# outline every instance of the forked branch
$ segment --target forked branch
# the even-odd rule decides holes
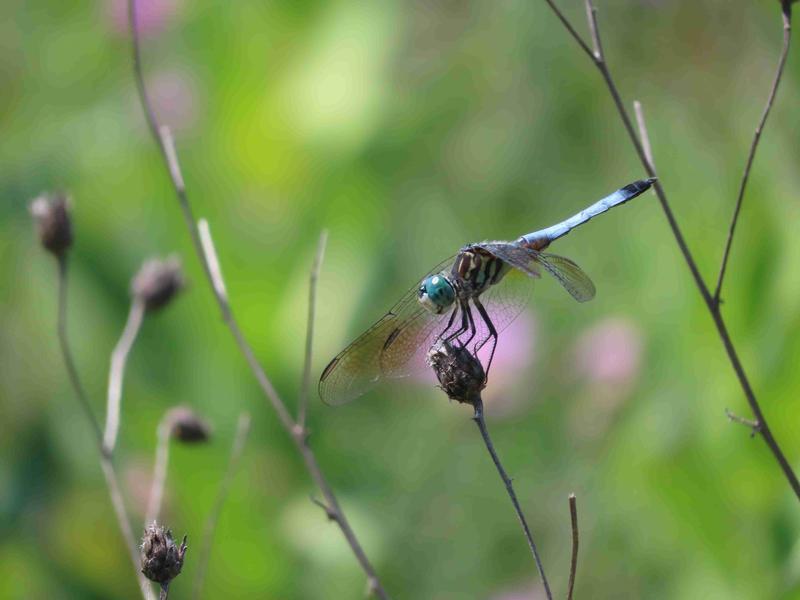
[[[713,294],[702,277],[675,218],[663,187],[663,179],[659,177],[653,186],[674,237],[714,323],[721,341],[744,394],[758,424],[758,431],[777,461],[796,496],[800,499],[800,483],[769,427],[736,351],[719,308],[717,291]],[[592,39],[596,40],[594,52],[586,43],[552,0],[544,0],[580,47],[589,57],[601,73],[631,142],[644,168],[651,177],[657,176],[652,160],[652,151],[647,150],[633,128],[632,121],[609,70],[600,43],[599,27],[596,18],[596,10],[591,0],[585,0]],[[781,4],[784,36],[784,53],[788,48],[788,34],[790,30],[790,0],[783,0]],[[639,124],[643,140],[648,140],[646,125],[640,109]],[[783,58],[779,63],[779,71],[776,77],[778,83],[785,63]],[[751,149],[753,156],[757,147],[757,139]],[[773,82],[771,91],[777,91],[777,83]],[[774,94],[770,93],[769,107],[774,99]],[[766,118],[762,116],[761,128]]]
[[[389,598],[339,504],[334,492],[323,475],[304,430],[292,417],[284,401],[279,395],[259,362],[241,330],[231,308],[214,247],[207,227],[196,223],[186,190],[177,153],[168,128],[159,125],[150,101],[142,70],[141,52],[136,10],[136,0],[128,0],[128,12],[132,43],[132,55],[133,71],[141,105],[153,138],[159,149],[192,240],[194,248],[226,324],[263,393],[277,415],[280,422],[304,460],[307,470],[324,497],[329,509],[337,515],[335,520],[367,578],[370,590],[380,599]],[[202,240],[200,232],[204,226],[207,235]]]

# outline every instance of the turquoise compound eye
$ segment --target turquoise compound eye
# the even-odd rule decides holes
[[[419,301],[428,310],[436,314],[441,314],[446,309],[454,303],[456,296],[455,291],[451,283],[443,275],[433,275],[426,278],[422,283],[419,289]]]

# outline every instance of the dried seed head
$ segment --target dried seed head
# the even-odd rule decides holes
[[[165,260],[151,259],[146,261],[132,280],[131,289],[132,295],[143,303],[148,311],[156,310],[168,304],[172,299],[184,286],[184,280],[180,260],[175,256],[171,256]]]
[[[185,535],[180,546],[176,545],[171,531],[154,522],[145,529],[141,547],[141,558],[142,572],[149,580],[163,584],[167,584],[181,572],[185,554],[187,549]]]
[[[176,407],[170,411],[169,420],[171,425],[170,429],[172,438],[187,443],[205,442],[209,440],[211,435],[211,426],[190,409],[185,407]]]
[[[69,212],[69,202],[65,194],[58,193],[50,195],[43,194],[32,201],[29,206],[29,210],[34,220],[40,241],[45,248],[56,256],[62,256],[71,245],[73,240],[72,227]]]
[[[467,349],[461,346],[454,346],[447,342],[441,342],[430,349],[426,360],[436,374],[442,389],[450,398],[459,402],[474,405],[480,401],[480,393],[485,386],[485,373],[481,362]]]

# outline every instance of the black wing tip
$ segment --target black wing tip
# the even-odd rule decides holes
[[[657,181],[657,177],[652,177],[642,180],[638,180],[629,184],[621,189],[629,193],[634,197],[639,195],[646,191]]]

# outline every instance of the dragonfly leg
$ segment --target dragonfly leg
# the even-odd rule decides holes
[[[462,309],[466,312],[469,325],[470,336],[464,341],[462,343],[462,347],[467,347],[474,338],[477,332],[477,331],[471,309],[467,301]]]
[[[452,312],[447,324],[446,328],[438,335],[437,339],[445,339],[446,335],[453,325],[456,317],[458,313],[460,306],[459,304],[456,304]]]
[[[486,377],[487,379],[490,370],[497,343],[498,337],[496,329],[493,324],[487,311],[478,298],[474,298],[473,301],[478,311],[489,331],[489,336],[492,340],[492,347],[489,359],[485,369]],[[483,347],[485,340],[479,344]]]
[[[451,343],[453,340],[458,339],[461,334],[468,330],[469,319],[471,315],[468,315],[467,308],[466,304],[460,301],[458,305],[461,310],[462,317],[460,327],[453,333],[447,336],[444,340],[447,343]]]

